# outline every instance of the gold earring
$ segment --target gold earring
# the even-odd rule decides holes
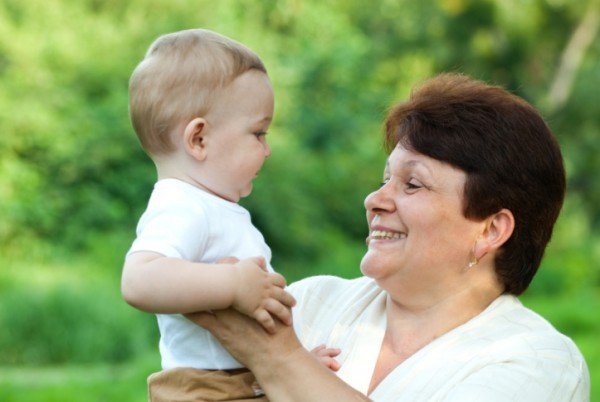
[[[474,244],[472,251],[471,249],[469,264],[468,262],[467,269],[468,269],[473,267],[478,264],[479,260],[475,255],[475,246]]]

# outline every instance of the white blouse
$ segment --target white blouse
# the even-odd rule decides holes
[[[589,401],[590,388],[589,373],[583,357],[573,342],[540,316],[522,305],[515,296],[502,295],[483,312],[469,321],[434,340],[396,367],[368,396],[375,401],[573,401]],[[347,280],[335,277],[320,276],[306,279],[291,285],[289,289],[298,302],[294,310],[294,326],[303,345],[309,350],[321,344],[342,349],[338,361],[343,365],[337,375],[360,392],[367,393],[379,354],[386,327],[386,294],[369,277]]]

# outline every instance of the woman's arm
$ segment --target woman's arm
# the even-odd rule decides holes
[[[232,309],[209,313],[189,314],[188,318],[210,331],[228,350],[233,356],[252,371],[270,400],[279,402],[284,401],[320,402],[327,401],[368,401],[368,398],[345,383],[318,361],[316,357],[302,347],[292,328],[278,322],[275,334],[267,334],[258,324]]]

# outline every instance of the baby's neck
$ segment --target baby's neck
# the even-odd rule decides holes
[[[196,180],[194,180],[192,176],[188,174],[184,164],[179,162],[176,157],[153,157],[157,173],[158,180],[169,179],[177,179],[196,186]]]
[[[157,158],[153,158],[157,172],[157,180],[172,179],[176,179],[196,187],[208,193],[227,200],[230,201],[208,188],[197,178],[187,172],[190,171],[184,167],[182,163],[180,163],[174,158],[163,158],[159,160]]]

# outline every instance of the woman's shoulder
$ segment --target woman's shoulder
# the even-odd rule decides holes
[[[549,322],[539,314],[526,307],[515,296],[503,295],[482,314],[481,331],[486,332],[485,338],[491,341],[490,347],[495,350],[510,351],[510,354],[518,353],[522,355],[535,356],[539,358],[559,359],[565,363],[580,366],[584,362],[583,357],[576,345],[570,338],[561,333]]]
[[[587,400],[585,395],[589,395],[589,373],[584,358],[574,343],[538,314],[524,306],[513,296],[501,296],[483,312],[471,320],[440,337],[407,360],[394,371],[399,379],[407,373],[421,371],[422,383],[439,384],[439,387],[427,387],[418,392],[431,392],[430,399],[459,400]]]

